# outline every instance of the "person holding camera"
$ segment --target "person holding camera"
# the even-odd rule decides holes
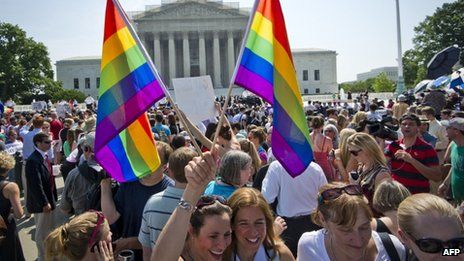
[[[375,190],[380,184],[382,181],[391,180],[390,172],[387,166],[385,157],[375,139],[371,135],[364,133],[356,133],[349,137],[347,141],[348,145],[348,150],[352,156],[356,159],[359,164],[359,166],[357,170],[350,173],[352,183],[360,185],[363,193],[369,201],[371,208],[374,212],[376,214],[372,206],[372,201]]]
[[[435,149],[419,137],[419,127],[421,123],[419,118],[414,114],[406,114],[401,117],[400,122],[401,131],[404,137],[403,140],[395,141],[388,145],[385,152],[385,156],[391,161],[391,171],[393,179],[401,183],[409,189],[412,194],[421,193],[429,193],[430,189],[430,185],[429,180],[436,181],[441,181],[443,175],[439,166],[439,161]]]

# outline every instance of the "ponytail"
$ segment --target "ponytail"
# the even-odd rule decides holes
[[[89,240],[96,226],[98,219],[96,212],[86,212],[74,218],[67,223],[57,228],[49,234],[45,241],[46,260],[53,260],[54,257],[61,257],[65,256],[68,260],[82,260],[85,256],[87,252]],[[109,231],[108,223],[106,221],[101,226],[96,237],[96,242],[100,241]]]

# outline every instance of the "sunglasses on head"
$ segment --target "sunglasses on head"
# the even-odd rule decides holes
[[[413,239],[415,243],[421,251],[428,253],[439,253],[443,251],[443,249],[447,248],[454,249],[459,249],[462,251],[464,248],[464,237],[455,238],[445,241],[433,238],[427,238],[417,239],[410,234],[408,233],[409,236]]]
[[[358,150],[349,150],[350,153],[355,156],[358,156],[359,154],[362,150],[360,149]]]
[[[198,210],[206,206],[214,204],[217,201],[222,204],[226,205],[227,204],[227,200],[224,197],[220,196],[214,195],[212,196],[202,196],[199,200],[196,206],[197,211]]]
[[[357,195],[361,196],[363,195],[361,187],[358,185],[348,185],[343,187],[335,188],[328,189],[320,193],[319,199],[319,203],[321,204],[326,201],[330,201],[334,200],[338,198],[344,193],[348,194],[349,195]]]
[[[92,211],[95,212],[97,215],[98,219],[95,227],[88,242],[88,246],[91,247],[91,252],[93,252],[95,247],[98,243],[98,242],[96,239],[97,236],[101,228],[101,227],[105,220],[105,217],[102,212],[98,211]]]

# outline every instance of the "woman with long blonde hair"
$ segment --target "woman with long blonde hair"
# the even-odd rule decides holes
[[[258,190],[251,188],[240,188],[233,193],[227,202],[233,211],[231,222],[233,233],[233,241],[226,252],[226,256],[233,260],[294,260],[292,253],[279,237],[274,229],[274,217],[271,209],[262,195]]]
[[[386,180],[391,180],[390,170],[387,166],[387,161],[377,142],[371,135],[364,133],[356,133],[349,137],[347,141],[349,153],[358,161],[358,167],[357,171],[350,174],[352,183],[360,185],[364,194],[367,198],[372,207],[372,201],[375,189],[382,182]]]
[[[352,171],[357,169],[357,165],[358,163],[354,157],[349,154],[347,141],[349,137],[356,133],[354,129],[344,128],[340,133],[340,141],[339,148],[331,152],[330,156],[333,160],[332,163],[337,173],[336,174],[340,179],[342,181],[348,183],[349,181],[349,173]]]

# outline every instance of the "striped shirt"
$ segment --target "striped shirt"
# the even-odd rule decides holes
[[[429,180],[418,171],[413,165],[402,160],[394,157],[396,152],[404,148],[403,139],[398,142],[393,142],[386,148],[385,155],[391,159],[391,168],[392,178],[407,187],[412,194],[421,193],[428,193],[430,185]],[[407,152],[414,158],[426,166],[430,167],[439,165],[437,154],[433,147],[418,137],[414,145],[408,148],[404,149]]]
[[[138,237],[139,242],[145,247],[153,248],[160,233],[177,206],[182,196],[184,189],[182,189],[170,186],[165,190],[154,195],[148,200],[143,211],[142,222],[140,230]]]

